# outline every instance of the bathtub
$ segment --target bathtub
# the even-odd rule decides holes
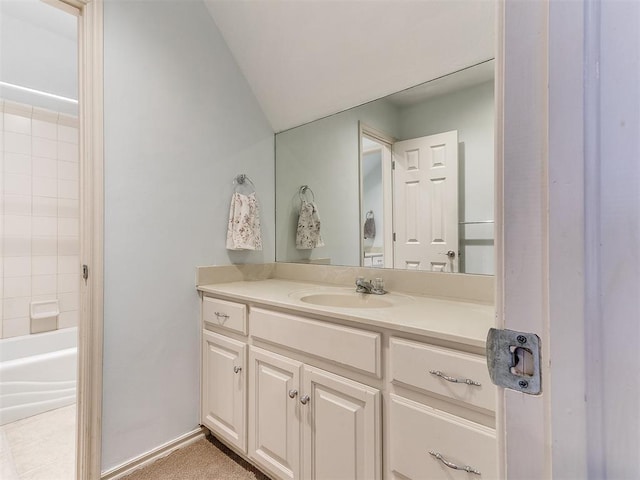
[[[0,425],[2,425],[43,412],[75,403],[76,399],[77,365],[77,328],[69,328],[50,332],[23,336],[0,340]]]

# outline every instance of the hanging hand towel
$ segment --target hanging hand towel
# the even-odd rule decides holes
[[[246,195],[235,192],[232,196],[230,208],[226,248],[230,250],[262,250],[261,230],[258,205],[255,192]]]
[[[364,239],[371,239],[375,238],[376,234],[376,228],[373,211],[367,212],[363,230],[364,230]]]
[[[296,236],[296,249],[310,249],[325,246],[320,233],[320,221],[317,209],[314,203],[308,201],[303,199],[301,203]]]

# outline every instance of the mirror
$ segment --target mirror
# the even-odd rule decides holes
[[[280,133],[276,134],[276,261],[436,271],[452,273],[494,274],[494,61],[489,60],[392,95]]]

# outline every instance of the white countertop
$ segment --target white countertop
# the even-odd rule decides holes
[[[393,302],[392,306],[381,308],[351,308],[314,305],[297,299],[302,291],[312,293],[315,289],[319,291],[336,290],[347,288],[330,285],[275,279],[252,281],[241,281],[198,286],[198,291],[246,303],[290,309],[298,312],[340,319],[366,325],[392,329],[472,346],[484,348],[488,330],[495,325],[495,310],[493,306],[414,295],[404,295],[396,292],[378,297]]]

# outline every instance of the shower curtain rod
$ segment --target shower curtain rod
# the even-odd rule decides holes
[[[12,88],[21,91],[32,93],[66,102],[78,105],[78,100],[42,91],[5,82],[0,81],[0,86],[5,87]]]

